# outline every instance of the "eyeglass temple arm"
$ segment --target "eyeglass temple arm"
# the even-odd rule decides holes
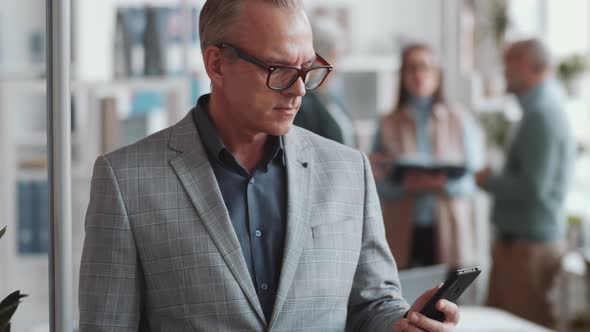
[[[219,45],[222,48],[228,48],[232,50],[237,56],[258,66],[264,69],[270,69],[271,67],[265,63],[258,59],[250,55],[235,47],[228,44],[223,43]]]
[[[316,51],[316,61],[317,61],[323,66],[333,67],[330,63],[319,54]]]

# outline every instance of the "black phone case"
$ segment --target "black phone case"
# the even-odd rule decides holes
[[[449,277],[430,300],[426,304],[420,312],[422,314],[430,318],[441,322],[445,321],[445,315],[436,308],[436,304],[441,298],[453,302],[455,302],[482,271],[478,268],[469,268],[467,269],[458,270]]]

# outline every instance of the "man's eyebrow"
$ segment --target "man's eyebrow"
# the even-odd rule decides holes
[[[266,60],[269,62],[267,63],[271,64],[285,66],[293,66],[293,64],[291,63],[285,62],[287,61],[276,59],[270,58]]]
[[[318,58],[314,53],[314,56],[309,58],[307,61],[303,62],[303,64],[310,64],[310,65],[314,63]]]

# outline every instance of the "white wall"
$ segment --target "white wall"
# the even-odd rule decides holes
[[[396,0],[392,2],[394,3],[393,14],[388,19],[392,21],[394,30],[398,35],[407,37],[411,40],[419,41],[429,43],[435,50],[441,50],[442,44],[442,9],[443,1],[421,0],[414,0],[410,1],[404,0]],[[391,18],[395,15],[394,19]]]
[[[307,10],[320,6],[346,6],[350,9],[353,34],[352,41],[352,54],[397,53],[400,41],[405,40],[427,42],[439,51],[441,44],[441,2],[429,0],[367,0],[363,1],[353,0],[304,0]]]
[[[75,69],[76,79],[83,81],[106,81],[111,80],[113,75],[112,64],[114,56],[114,41],[115,17],[114,0],[77,0],[74,9],[72,20],[74,27],[74,35]]]

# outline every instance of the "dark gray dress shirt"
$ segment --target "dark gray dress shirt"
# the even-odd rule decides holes
[[[222,141],[207,112],[209,95],[203,95],[192,112],[199,134],[207,152],[235,231],[239,240],[250,274],[266,317],[270,320],[278,286],[283,255],[286,224],[287,182],[282,137],[270,137],[269,147],[266,156],[258,166],[250,173],[242,167]]]

